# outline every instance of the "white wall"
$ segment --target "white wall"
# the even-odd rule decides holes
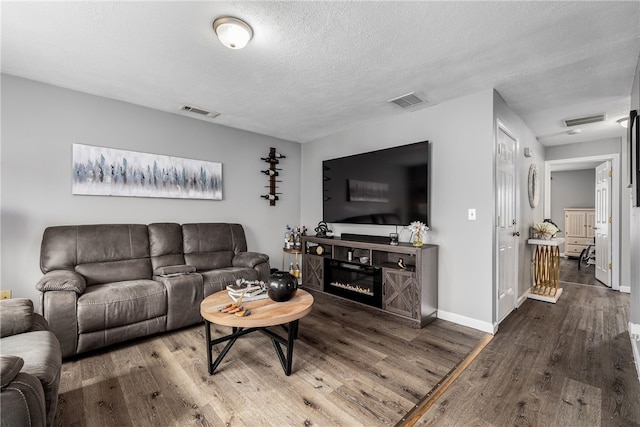
[[[595,208],[595,169],[586,169],[584,170],[560,171],[551,172],[551,218],[563,232],[566,228],[564,222],[564,208]]]
[[[298,224],[300,216],[300,144],[221,126],[207,122],[43,84],[2,74],[1,221],[1,288],[13,290],[14,297],[26,297],[38,302],[35,284],[40,277],[39,254],[44,227],[67,224],[112,223],[191,222],[236,222],[244,225],[249,250],[267,253],[274,268],[280,265],[285,224]],[[223,164],[223,201],[90,196],[75,196],[71,194],[71,143],[77,143],[219,162]],[[259,159],[268,153],[271,146],[288,156],[282,162],[281,199],[274,208],[258,196],[266,193],[267,177],[259,171],[268,167]]]
[[[413,112],[400,112],[397,116],[365,122],[334,135],[303,144],[302,151],[302,185],[301,202],[302,223],[315,224],[322,219],[322,185],[321,164],[322,160],[426,140],[431,141],[431,230],[428,234],[428,243],[439,244],[439,316],[485,330],[492,329],[492,288],[493,172],[493,90],[482,92]],[[396,229],[392,226],[331,224],[332,228],[339,234],[346,232],[359,234],[386,235]],[[467,221],[468,208],[477,208],[477,221]]]

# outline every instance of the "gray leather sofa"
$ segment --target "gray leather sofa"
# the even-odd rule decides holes
[[[51,426],[56,412],[62,360],[59,343],[54,334],[49,331],[45,319],[33,311],[33,302],[28,299],[0,300],[0,366],[1,370],[0,419],[2,426]]]
[[[60,342],[63,358],[127,340],[190,325],[201,321],[200,306],[202,299],[241,278],[248,280],[267,280],[270,270],[267,255],[247,251],[245,235],[241,225],[224,223],[197,223],[193,224],[158,223],[149,225],[135,224],[59,226],[46,228],[43,236],[40,261],[44,275],[35,287],[40,291],[42,313]]]

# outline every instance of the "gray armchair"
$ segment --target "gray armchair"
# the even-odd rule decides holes
[[[54,334],[48,330],[47,321],[40,315],[33,312],[33,302],[27,299],[0,300],[0,417],[2,426],[51,426],[56,411],[62,359],[59,343]]]

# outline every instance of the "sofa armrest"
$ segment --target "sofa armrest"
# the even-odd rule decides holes
[[[4,337],[18,334],[26,332],[31,328],[33,321],[33,304],[31,300],[23,298],[14,299],[0,300],[0,337]]]
[[[5,365],[5,355],[2,358],[2,389],[0,395],[0,414],[2,426],[38,426],[45,427],[47,424],[47,418],[45,398],[43,387],[41,381],[36,376],[20,371],[23,363],[23,359],[13,356],[7,356],[15,359]],[[16,359],[20,360],[17,364]]]
[[[36,289],[41,292],[52,291],[73,291],[78,294],[82,294],[86,288],[86,281],[84,277],[78,273],[66,270],[55,270],[47,273],[40,279],[36,285]]]
[[[18,374],[22,368],[24,364],[24,360],[18,356],[8,355],[2,355],[0,358],[0,388],[4,389],[7,385],[13,381]]]
[[[162,276],[166,277],[182,275],[188,274],[196,272],[196,267],[193,265],[175,265],[171,266],[165,266],[156,268],[153,273],[154,276]]]
[[[232,262],[232,266],[237,267],[254,268],[258,265],[269,261],[269,257],[265,254],[252,252],[239,252],[233,257]]]

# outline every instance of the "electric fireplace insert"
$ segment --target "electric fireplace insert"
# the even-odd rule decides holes
[[[329,259],[325,259],[325,292],[346,298],[378,308],[382,308],[382,273],[381,268],[357,263]]]

